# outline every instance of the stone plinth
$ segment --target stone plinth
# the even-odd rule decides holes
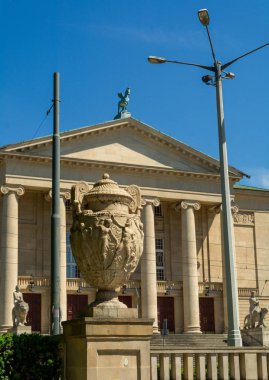
[[[94,308],[93,315],[99,314],[99,316],[82,318],[70,321],[63,322],[63,330],[65,377],[68,380],[98,380],[103,379],[110,380],[119,379],[138,380],[136,379],[146,380],[150,379],[150,341],[153,331],[153,319],[121,318],[115,318],[108,316],[109,312],[107,310],[101,317],[99,308]],[[125,312],[129,312],[127,308]]]
[[[241,332],[242,338],[244,345],[249,346],[269,346],[269,328],[259,327],[258,328],[248,329],[242,329]]]
[[[15,326],[10,329],[9,332],[19,335],[22,334],[31,334],[32,332],[32,328],[31,326],[27,326],[23,325],[25,326]]]
[[[138,318],[138,312],[136,308],[125,308],[119,309],[121,308],[109,308],[98,306],[100,307],[89,307],[89,312],[88,316],[90,317],[111,318]]]
[[[127,118],[131,117],[131,113],[127,111],[122,111],[118,113],[114,118],[114,120]]]

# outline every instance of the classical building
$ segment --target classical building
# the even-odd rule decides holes
[[[145,240],[143,255],[139,266],[129,282],[121,290],[120,298],[129,306],[138,308],[140,316],[155,317],[155,330],[167,318],[169,331],[177,333],[197,331],[221,333],[226,330],[227,320],[221,225],[221,203],[219,165],[218,161],[130,117],[61,133],[61,274],[60,287],[62,320],[70,319],[81,314],[87,305],[94,299],[96,290],[88,285],[81,277],[73,258],[69,238],[69,233],[72,220],[70,205],[70,189],[73,184],[81,180],[92,184],[102,178],[103,173],[109,173],[112,179],[125,186],[135,184],[140,186],[144,200],[143,217]],[[49,332],[50,299],[50,245],[52,146],[51,136],[2,147],[0,151],[1,194],[0,201],[1,218],[0,253],[0,330],[12,325],[11,311],[13,306],[12,294],[16,284],[20,285],[25,301],[29,302],[30,310],[28,320],[34,331]],[[231,193],[237,272],[240,326],[248,311],[250,291],[255,291],[262,304],[269,307],[269,190],[265,190],[241,186],[237,184],[243,177],[244,173],[230,166]]]

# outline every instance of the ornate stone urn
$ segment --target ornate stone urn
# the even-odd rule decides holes
[[[73,213],[73,224],[71,230],[71,244],[74,257],[83,278],[92,286],[98,289],[95,302],[88,306],[93,307],[126,308],[126,306],[118,300],[118,289],[127,282],[132,272],[136,269],[143,250],[143,225],[140,220],[141,202],[140,189],[133,184],[125,189],[120,188],[117,183],[111,180],[108,174],[104,174],[102,179],[94,184],[92,188],[85,182],[80,182],[72,187],[71,198]]]

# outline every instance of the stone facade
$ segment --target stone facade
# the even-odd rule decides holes
[[[69,233],[72,223],[72,216],[69,202],[71,187],[79,181],[87,181],[90,187],[106,172],[125,188],[133,184],[139,185],[143,199],[144,249],[139,266],[121,292],[122,298],[138,311],[143,318],[153,318],[155,331],[162,327],[163,319],[167,319],[170,332],[214,331],[218,333],[225,331],[227,324],[225,277],[223,268],[221,227],[219,162],[192,148],[159,132],[131,117],[66,132],[61,134],[61,298],[62,321],[72,317],[77,299],[91,303],[95,298],[96,289],[89,286],[83,279],[78,277],[66,278],[66,253]],[[1,178],[0,217],[0,298],[3,306],[0,311],[0,329],[4,330],[12,325],[12,292],[18,283],[30,307],[29,318],[40,318],[35,329],[47,334],[49,328],[50,262],[50,220],[51,204],[48,197],[51,187],[51,137],[46,137],[4,147],[0,151],[0,174]],[[242,172],[230,167],[231,197],[235,205],[233,213],[239,300],[239,320],[242,328],[244,316],[248,313],[248,300],[251,290],[255,290],[262,306],[269,307],[269,191],[243,187],[236,184],[243,176]],[[31,309],[37,311],[31,316]]]

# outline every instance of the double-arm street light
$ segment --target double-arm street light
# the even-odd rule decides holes
[[[241,346],[242,342],[239,327],[238,314],[238,299],[235,260],[235,256],[233,240],[232,221],[228,166],[226,140],[225,132],[223,103],[222,86],[222,79],[234,79],[234,73],[225,72],[224,70],[238,60],[263,48],[269,45],[269,43],[262,45],[222,65],[216,58],[211,38],[208,27],[209,23],[209,15],[207,9],[203,9],[198,12],[199,20],[206,29],[213,58],[214,65],[210,66],[186,62],[170,60],[161,57],[151,56],[147,58],[149,62],[155,64],[161,64],[166,62],[198,67],[207,70],[215,75],[206,75],[202,77],[203,82],[216,87],[216,92],[219,144],[220,166],[221,187],[222,199],[222,215],[223,237],[225,264],[226,284],[228,319],[228,345],[233,346]]]

